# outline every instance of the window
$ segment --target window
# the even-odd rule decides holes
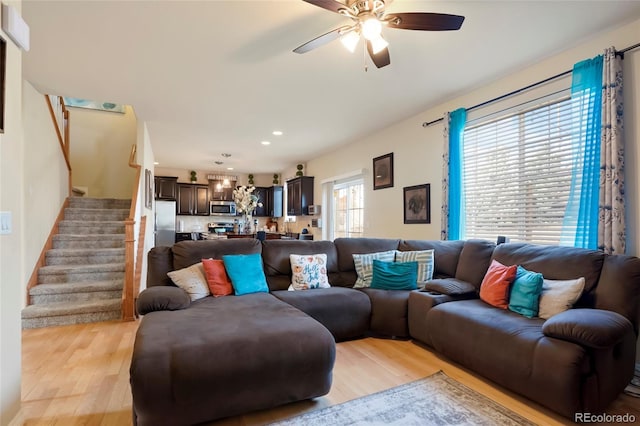
[[[565,98],[476,125],[468,125],[464,130],[463,169],[466,213],[464,238],[477,238],[495,240],[498,235],[508,236],[512,241],[523,241],[545,244],[556,244],[560,242],[563,221],[570,193],[573,165],[571,99]]]
[[[364,228],[363,224],[364,212],[364,189],[363,180],[361,179],[351,180],[344,182],[338,182],[333,185],[332,212],[331,222],[332,226],[332,234],[331,239],[342,237],[360,237],[364,236]]]

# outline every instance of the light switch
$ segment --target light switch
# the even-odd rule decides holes
[[[12,230],[12,213],[9,211],[2,211],[4,212],[0,212],[0,235],[2,235],[11,234]]]

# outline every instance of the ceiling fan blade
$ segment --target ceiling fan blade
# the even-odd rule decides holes
[[[388,26],[392,28],[429,31],[441,31],[456,30],[460,29],[464,20],[464,16],[446,14],[432,13],[425,13],[415,12],[413,13],[400,13],[390,14],[385,17],[385,21],[388,21]]]
[[[348,9],[344,4],[334,0],[303,0],[303,1],[333,12],[338,13],[342,9]]]
[[[315,38],[309,42],[305,43],[293,50],[293,52],[301,54],[309,51],[324,45],[332,41],[341,37],[350,27],[348,26],[343,26]]]
[[[390,64],[390,57],[389,52],[387,46],[379,52],[374,54],[371,41],[367,40],[367,49],[370,56],[373,62],[377,68],[381,68],[386,66]]]

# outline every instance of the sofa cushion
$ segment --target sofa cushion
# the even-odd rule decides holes
[[[409,337],[408,328],[408,301],[409,295],[414,291],[404,291],[386,290],[370,288],[364,288],[359,290],[364,293],[369,297],[371,304],[371,318],[370,331],[376,335],[385,337],[404,338]]]
[[[465,242],[460,254],[456,270],[455,277],[460,280],[468,282],[472,284],[479,289],[483,279],[491,263],[491,257],[496,244],[482,240],[469,240]],[[515,263],[508,263],[500,262],[509,265]]]
[[[182,289],[188,294],[192,301],[197,300],[210,295],[210,291],[207,282],[202,262],[199,262],[188,267],[182,269],[169,272],[168,275],[175,284],[177,286]]]
[[[353,254],[353,260],[356,272],[357,272],[357,279],[354,285],[354,288],[370,287],[373,274],[373,261],[378,260],[386,262],[393,262],[395,258],[395,250],[389,250],[389,251],[361,254]]]
[[[323,253],[317,254],[303,255],[291,254],[290,259],[292,271],[291,289],[296,290],[302,290],[322,288],[330,288],[327,275],[327,256]]]
[[[273,296],[299,309],[312,317],[325,326],[338,341],[351,339],[363,336],[369,328],[370,323],[371,305],[369,297],[358,290],[340,287],[333,287],[309,291],[293,291],[280,290],[272,292]]]
[[[481,284],[479,296],[481,300],[491,305],[501,309],[507,309],[509,300],[509,287],[515,278],[517,269],[517,265],[507,266],[493,260]]]
[[[271,291],[280,290],[285,290],[292,284],[292,272],[291,267],[290,254],[306,255],[319,254],[321,253],[327,256],[326,264],[328,280],[331,286],[341,285],[338,272],[337,253],[335,245],[330,241],[290,240],[267,240],[263,242],[262,255],[266,279]]]
[[[464,241],[460,240],[449,240],[445,241],[433,240],[404,240],[400,242],[398,249],[400,251],[434,250],[434,271],[433,276],[438,278],[455,277],[456,270],[460,253],[464,245]]]
[[[203,266],[207,283],[211,293],[215,297],[219,297],[233,294],[233,288],[225,267],[223,261],[219,259],[202,259]]]
[[[585,348],[568,341],[546,337],[542,332],[543,319],[537,318],[530,319],[508,310],[498,309],[476,299],[443,303],[431,308],[427,313],[428,331],[432,346],[441,354],[491,380],[565,415],[579,411],[581,398],[580,390],[585,376],[591,372],[590,358]]]
[[[448,295],[466,295],[474,293],[478,293],[476,287],[468,282],[459,280],[455,278],[442,278],[429,281],[425,284],[424,289],[433,292]]]
[[[353,287],[357,279],[353,258],[353,254],[362,254],[386,251],[398,249],[400,239],[360,238],[335,238],[334,243],[337,250],[338,256],[339,284],[335,284],[333,280],[330,280],[331,284],[349,287]]]
[[[545,278],[543,282],[542,292],[540,296],[539,305],[539,318],[548,319],[555,315],[570,309],[580,297],[585,286],[585,282],[584,278],[580,278],[572,280],[550,280]]]
[[[136,310],[139,315],[145,315],[150,312],[166,310],[169,311],[185,309],[191,305],[191,297],[183,289],[173,286],[155,286],[143,290],[138,296],[136,300]]]
[[[406,251],[402,251],[396,250],[395,262],[410,262],[414,261],[418,263],[417,278],[417,286],[422,288],[428,280],[433,279],[434,263],[434,250]]]
[[[542,328],[543,333],[547,336],[562,339],[585,346],[600,349],[611,347],[621,341],[625,335],[633,333],[633,328],[630,322],[623,316],[614,312],[594,309],[574,309],[557,314],[545,322]]]
[[[493,258],[504,264],[511,265],[515,264],[520,265],[528,270],[542,273],[545,279],[564,280],[575,279],[581,277],[585,277],[585,291],[591,291],[598,282],[603,264],[605,255],[599,251],[571,247],[538,245],[522,243],[506,243],[495,247]]]
[[[375,259],[373,261],[373,268],[371,284],[371,288],[387,290],[412,290],[417,289],[418,262],[386,262]]]
[[[175,286],[175,285],[168,276],[167,273],[174,270],[173,261],[173,255],[172,248],[167,246],[158,246],[151,249],[147,256],[147,287],[158,286]]]
[[[241,297],[205,298],[192,303],[188,309],[171,312],[153,312],[143,317],[137,333],[131,364],[131,388],[138,425],[176,425],[197,424],[218,418],[236,415],[320,396],[326,394],[331,386],[335,349],[334,339],[326,328],[302,312],[266,293],[257,293]]]
[[[518,265],[516,277],[511,287],[508,306],[509,310],[516,312],[529,318],[538,317],[540,295],[542,291],[543,282],[543,278],[542,274],[529,271]]]
[[[199,262],[204,258],[222,259],[222,255],[261,253],[261,245],[259,240],[242,238],[244,239],[232,239],[184,241],[175,244],[172,248],[174,269],[181,269]]]
[[[238,296],[252,293],[267,292],[269,291],[262,265],[262,260],[260,254],[256,253],[255,254],[223,255],[224,264],[234,289],[234,293]]]

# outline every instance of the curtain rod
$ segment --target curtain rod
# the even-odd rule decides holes
[[[468,111],[483,107],[493,103],[515,95],[540,85],[542,85],[571,73],[574,70],[568,70],[516,90],[481,103],[475,105],[466,109]],[[618,55],[623,59],[626,52],[640,47],[640,43],[636,44],[615,52]],[[444,117],[437,118],[439,119],[421,123],[424,128],[444,120]]]

